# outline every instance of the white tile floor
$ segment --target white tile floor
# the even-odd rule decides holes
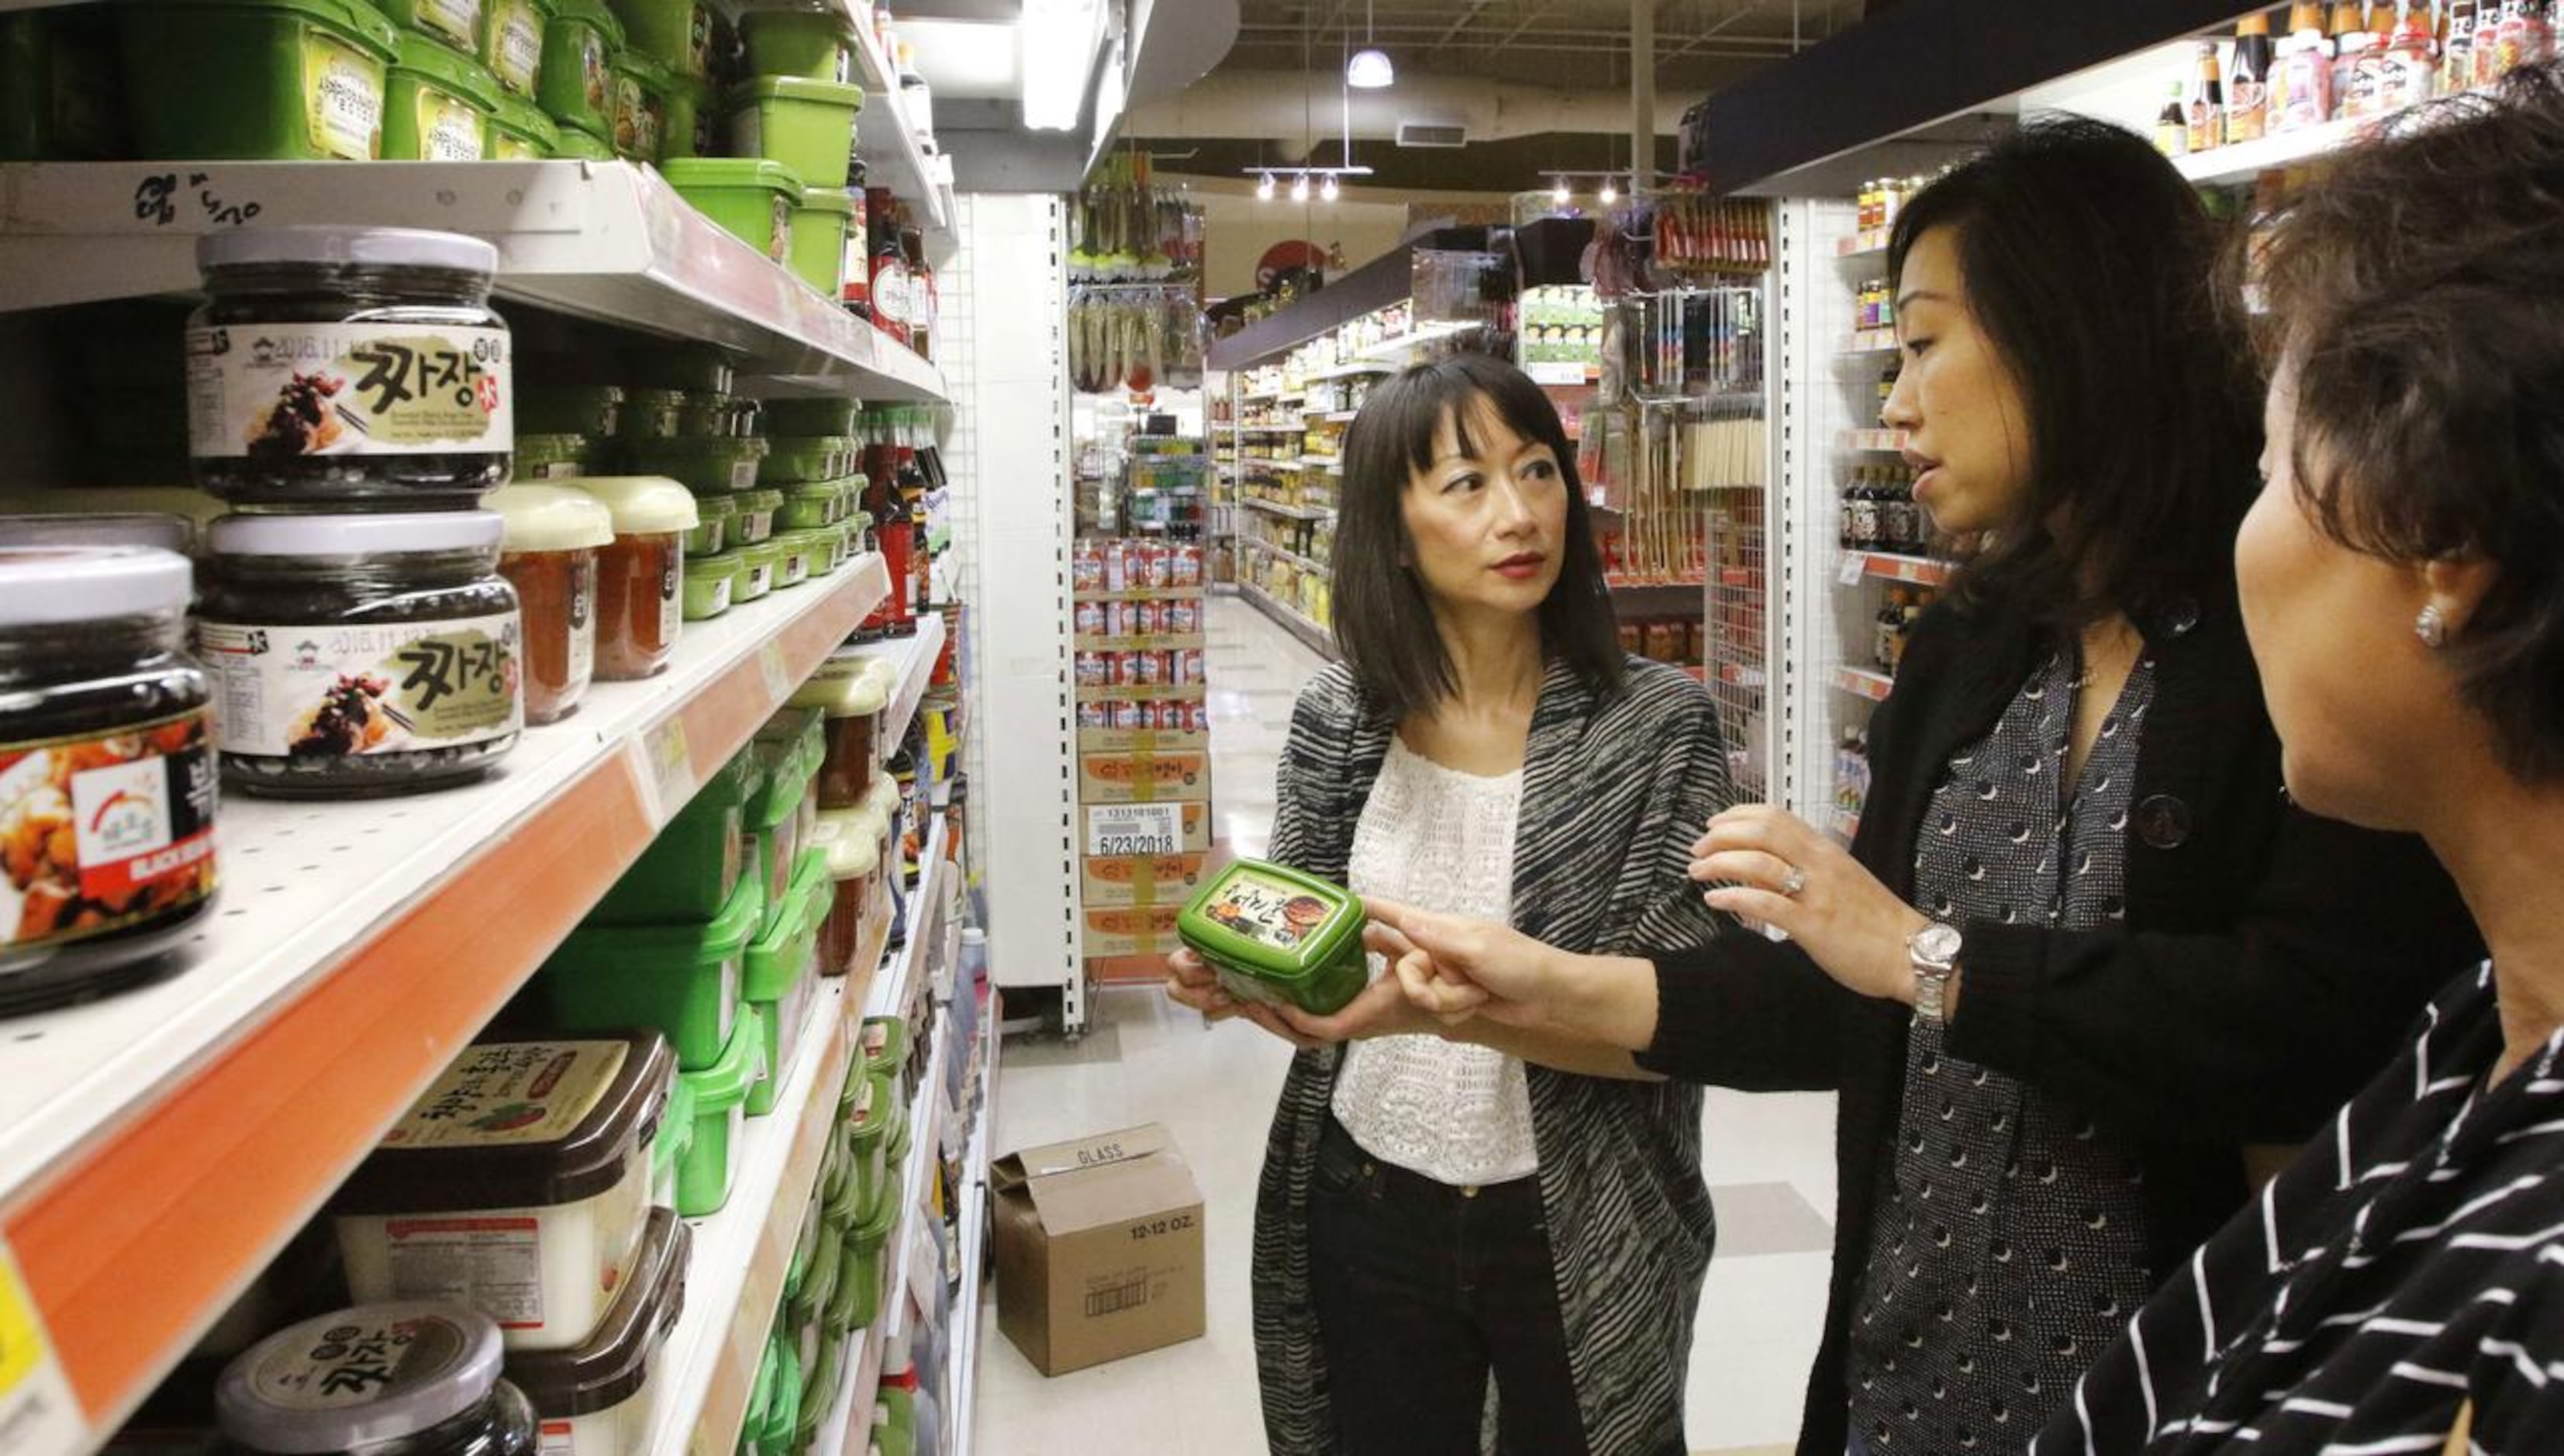
[[[996,1144],[1000,1150],[1150,1121],[1167,1123],[1186,1153],[1205,1198],[1208,1270],[1206,1338],[1057,1378],[1042,1377],[996,1330],[991,1305],[980,1352],[975,1447],[989,1456],[1226,1456],[1263,1450],[1249,1318],[1247,1264],[1254,1191],[1272,1107],[1288,1061],[1287,1047],[1244,1022],[1209,1027],[1151,989],[1100,992],[1093,1027],[1080,1042],[1010,1041],[1003,1060]],[[1709,1177],[1722,1224],[1690,1354],[1689,1443],[1702,1453],[1785,1448],[1794,1438],[1806,1370],[1816,1344],[1829,1265],[1827,1222],[1834,1200],[1830,1096],[1754,1097],[1713,1092],[1704,1119]],[[1303,646],[1240,599],[1213,599],[1208,624],[1216,832],[1242,855],[1261,853],[1271,832],[1273,770],[1298,686],[1320,663]]]

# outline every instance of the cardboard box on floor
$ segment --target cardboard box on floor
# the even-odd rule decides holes
[[[1017,1151],[995,1161],[990,1172],[999,1327],[1036,1367],[1053,1376],[1202,1336],[1205,1330],[1202,1195],[1169,1130],[1153,1124]]]

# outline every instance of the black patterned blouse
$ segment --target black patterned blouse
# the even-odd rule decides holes
[[[2153,1290],[2136,1161],[2077,1109],[2014,1079],[1947,1054],[1943,1029],[1918,1022],[1911,1035],[1896,1156],[1882,1174],[1884,1196],[1850,1342],[1851,1429],[1874,1455],[2018,1449],[2071,1393],[2074,1382]],[[2100,929],[2124,917],[2125,832],[2144,718],[2153,695],[2154,662],[2141,657],[2068,795],[2060,791],[2077,698],[2078,658],[2070,649],[2051,656],[2033,672],[1988,736],[1949,760],[1917,846],[1916,907],[1937,920]]]

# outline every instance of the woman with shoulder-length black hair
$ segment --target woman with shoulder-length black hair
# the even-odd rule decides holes
[[[1829,1310],[1800,1437],[1804,1456],[2020,1449],[2138,1307],[2246,1196],[2245,1144],[2300,1141],[2383,1061],[2445,967],[2475,942],[2464,909],[2420,842],[2321,820],[2291,805],[2236,601],[2232,542],[2256,489],[2249,356],[2212,290],[2221,244],[2194,193],[2139,137],[2095,122],[2036,123],[1924,190],[1898,220],[1889,249],[1904,369],[1882,417],[1907,435],[1917,497],[1963,559],[1956,591],[1915,626],[1893,691],[1870,725],[1873,789],[1849,852],[1798,818],[1764,805],[1719,814],[1695,848],[1710,904],[1786,931],[1787,943],[1736,936],[1700,952],[1644,959],[1567,955],[1501,927],[1376,905],[1412,944],[1398,971],[1421,1009],[1482,1014],[1634,1050],[1649,1069],[1748,1090],[1838,1089],[1838,1213]]]
[[[1190,955],[1178,955],[1170,990],[1210,1015],[1246,1014],[1299,1045],[1271,1134],[1256,1214],[1252,1282],[1267,1433],[1276,1452],[1477,1453],[1490,1388],[1506,1452],[1681,1452],[1683,1359],[1713,1232],[1699,1165],[1701,1094],[1640,1071],[1627,1052],[1480,1023],[1447,1033],[1386,977],[1335,1018],[1234,1005]],[[1706,690],[1679,671],[1622,655],[1570,444],[1548,399],[1518,369],[1480,354],[1412,367],[1377,387],[1349,432],[1333,585],[1342,661],[1301,692],[1280,765],[1273,859],[1356,889],[1508,922],[1547,939],[1598,951],[1669,950],[1706,941],[1720,925],[1685,879],[1691,838],[1728,799],[1725,749]]]

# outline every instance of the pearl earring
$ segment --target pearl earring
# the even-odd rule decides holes
[[[2426,647],[2435,650],[2442,648],[2446,644],[2448,633],[2445,615],[2437,604],[2430,604],[2425,606],[2417,616],[2414,627],[2417,636]]]

